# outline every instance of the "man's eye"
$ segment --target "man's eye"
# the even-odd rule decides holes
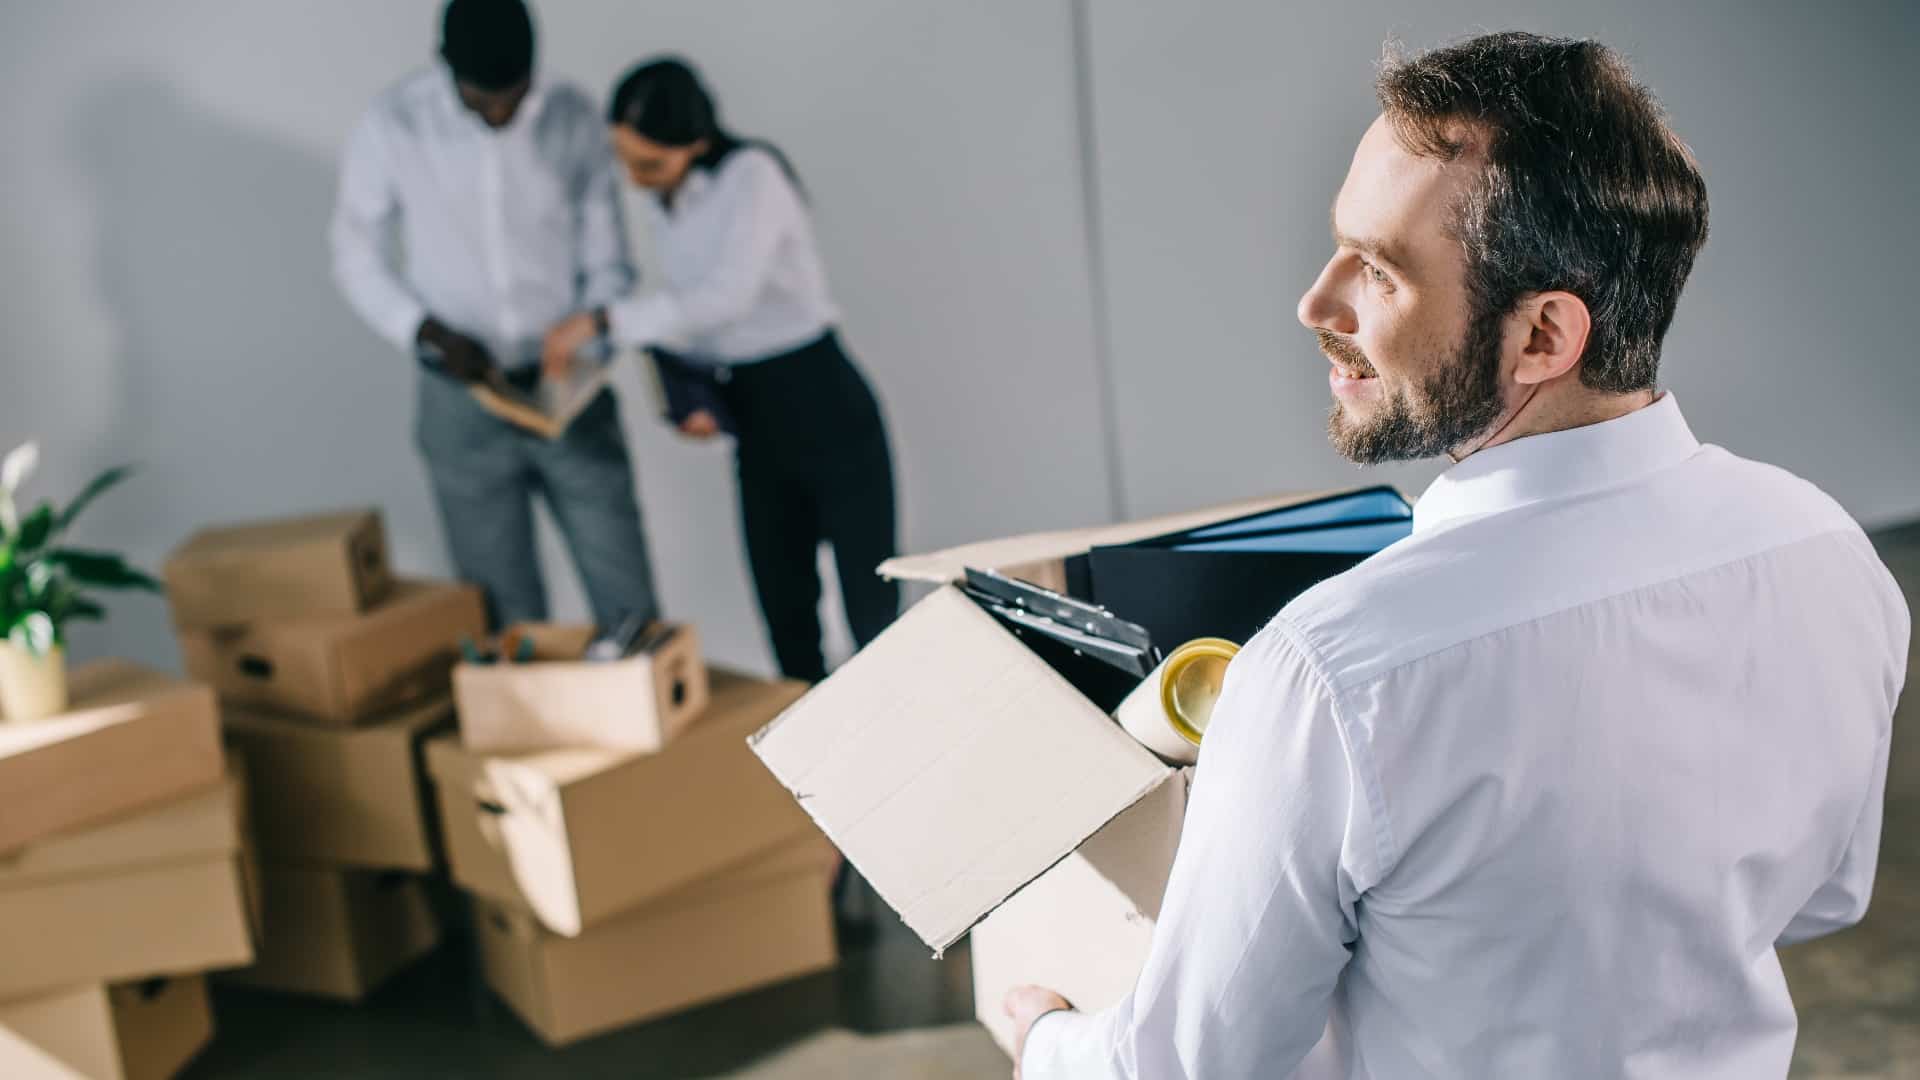
[[[1363,263],[1364,270],[1373,281],[1377,284],[1388,284],[1390,279],[1380,268],[1370,263]]]

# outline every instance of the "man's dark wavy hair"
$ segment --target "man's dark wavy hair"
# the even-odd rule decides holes
[[[1593,320],[1581,367],[1582,384],[1597,390],[1619,393],[1655,388],[1662,343],[1709,224],[1705,182],[1690,151],[1673,133],[1658,103],[1617,53],[1599,43],[1513,32],[1484,35],[1424,54],[1388,60],[1377,83],[1378,98],[1399,142],[1411,153],[1447,160],[1477,156],[1481,173],[1452,209],[1449,230],[1465,247],[1468,283],[1477,313],[1505,313],[1527,294],[1563,289],[1583,299]]]

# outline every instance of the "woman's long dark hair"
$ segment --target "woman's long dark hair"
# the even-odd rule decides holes
[[[694,163],[715,170],[730,154],[746,146],[759,147],[772,155],[797,189],[801,186],[791,163],[781,149],[763,140],[738,138],[720,123],[717,106],[692,67],[679,57],[666,56],[637,65],[616,84],[609,106],[609,124],[624,126],[651,141],[669,147],[685,147],[705,139],[709,147]]]

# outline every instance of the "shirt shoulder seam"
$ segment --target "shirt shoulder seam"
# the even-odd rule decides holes
[[[1363,892],[1384,878],[1388,870],[1398,860],[1398,848],[1384,800],[1384,795],[1371,760],[1356,741],[1342,701],[1343,692],[1329,676],[1325,658],[1299,627],[1282,612],[1269,624],[1302,656],[1309,674],[1320,685],[1350,765],[1360,780],[1372,822],[1374,850],[1372,854],[1369,881],[1363,886],[1356,881],[1357,891]]]

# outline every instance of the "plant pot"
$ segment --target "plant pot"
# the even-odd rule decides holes
[[[0,721],[19,722],[39,720],[65,711],[68,703],[65,654],[63,646],[55,646],[42,656],[36,656],[9,642],[0,641]]]

